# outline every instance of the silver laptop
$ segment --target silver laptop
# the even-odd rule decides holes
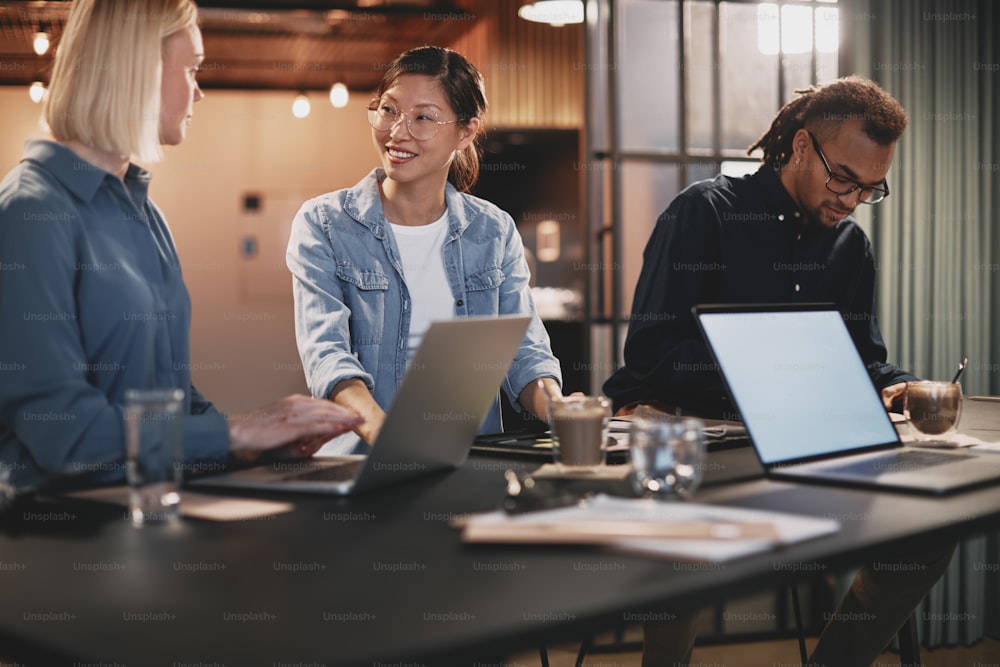
[[[433,322],[426,332],[389,410],[384,424],[370,454],[275,461],[265,465],[194,480],[191,486],[322,493],[343,495],[393,484],[436,471],[456,468],[464,462],[526,332],[531,318],[524,316],[469,318]]]
[[[693,311],[767,475],[776,478],[939,494],[1000,481],[1000,460],[959,450],[929,450],[903,446],[851,338],[841,314],[831,304],[800,304],[792,305],[696,306]]]

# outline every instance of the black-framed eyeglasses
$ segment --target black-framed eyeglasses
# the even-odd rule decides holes
[[[880,187],[863,185],[850,178],[833,172],[816,138],[811,132],[807,131],[815,149],[829,175],[825,185],[829,191],[839,196],[858,191],[858,202],[873,205],[882,201],[890,194],[887,182],[884,178]]]
[[[420,141],[426,141],[432,139],[438,132],[441,126],[459,122],[456,120],[443,121],[438,118],[436,113],[429,109],[402,111],[390,102],[382,100],[374,100],[367,106],[367,115],[370,125],[377,131],[383,132],[391,130],[400,120],[404,119],[407,128],[413,138]]]

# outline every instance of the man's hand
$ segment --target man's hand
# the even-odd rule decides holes
[[[229,428],[231,454],[245,461],[252,461],[264,451],[275,448],[283,448],[281,453],[293,457],[311,456],[326,441],[349,430],[362,422],[362,418],[355,412],[326,400],[316,399],[301,395],[290,395],[266,406],[248,412],[226,417]]]
[[[884,407],[887,411],[891,410],[893,403],[897,400],[902,400],[906,389],[906,382],[891,385],[881,390],[881,396]]]

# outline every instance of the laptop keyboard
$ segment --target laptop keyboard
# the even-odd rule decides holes
[[[299,481],[319,481],[340,482],[349,481],[355,478],[360,468],[364,464],[364,460],[346,462],[342,464],[324,467],[314,470],[298,473],[289,477],[288,479]]]
[[[876,477],[884,474],[906,472],[911,472],[977,457],[963,454],[946,454],[930,451],[906,451],[892,453],[839,465],[833,465],[823,468],[824,472],[828,473],[867,477]]]

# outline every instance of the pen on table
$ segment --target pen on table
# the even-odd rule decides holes
[[[963,356],[963,357],[958,367],[958,369],[952,381],[952,384],[958,383],[958,382],[966,367],[968,360],[968,356]]]
[[[511,438],[495,440],[491,440],[488,444],[495,445],[509,445],[516,444],[522,441],[521,439],[514,437]]]
[[[544,435],[535,435],[519,436],[513,435],[508,438],[499,438],[495,439],[491,438],[478,441],[475,444],[484,445],[516,445],[521,444],[535,446],[550,444],[552,443],[552,438]]]
[[[507,494],[502,503],[502,509],[509,514],[517,514],[577,505],[586,502],[590,494],[561,489],[557,489],[547,486],[545,491],[539,489],[535,479],[530,476],[520,476],[513,470],[505,470],[504,475],[507,486]]]

